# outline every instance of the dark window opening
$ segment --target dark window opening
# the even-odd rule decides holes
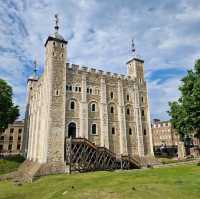
[[[96,134],[96,124],[92,124],[92,134]]]
[[[21,145],[19,143],[17,146],[17,150],[20,150]]]
[[[143,132],[146,137],[146,129],[144,129],[144,132]]]
[[[22,129],[19,129],[18,132],[20,135],[22,133]]]
[[[67,84],[66,86],[66,90],[70,89],[69,88]]]
[[[2,136],[1,135],[0,140],[4,140],[4,136]]]
[[[12,144],[10,144],[9,143],[8,150],[12,150]]]
[[[116,128],[112,127],[112,134],[115,134],[115,129]]]
[[[21,136],[18,136],[18,141],[21,141]]]
[[[142,102],[144,102],[143,96],[141,99]]]
[[[90,94],[92,94],[92,89],[90,89]]]
[[[89,93],[89,88],[87,88],[87,93]]]
[[[142,110],[142,116],[144,116],[144,110]]]
[[[14,131],[14,129],[12,127],[10,130],[10,133],[13,133]]]
[[[75,87],[75,91],[78,91],[78,87]]]
[[[73,101],[71,101],[70,105],[70,109],[73,110],[75,109],[75,102]]]
[[[111,92],[110,95],[111,99],[113,99],[113,92]]]
[[[96,111],[96,107],[95,104],[92,104],[92,112],[95,112]]]
[[[129,128],[129,135],[132,135],[132,130],[133,129]]]
[[[127,101],[129,101],[129,95],[127,95]]]
[[[111,113],[114,113],[114,109],[115,108],[111,107]]]
[[[10,136],[9,139],[11,141],[13,141],[13,136]]]
[[[81,87],[79,87],[79,92],[81,92]]]
[[[130,115],[130,111],[128,107],[127,110],[127,115]]]
[[[3,149],[3,145],[0,145],[0,151],[4,150]]]
[[[71,92],[72,90],[72,86],[70,84],[69,89]]]

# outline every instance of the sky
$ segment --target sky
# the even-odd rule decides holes
[[[24,114],[26,99],[26,88],[27,78],[32,75],[34,62],[36,59],[38,67],[38,73],[41,74],[44,67],[44,43],[48,36],[54,32],[54,14],[59,14],[59,32],[68,42],[68,62],[97,68],[115,73],[126,74],[127,70],[126,63],[131,57],[130,47],[132,38],[135,38],[135,43],[137,55],[146,62],[144,64],[145,76],[148,87],[148,92],[150,105],[151,119],[156,118],[163,120],[169,119],[167,112],[169,109],[167,102],[177,100],[180,94],[178,88],[181,84],[181,79],[194,64],[196,59],[200,56],[200,0],[155,0],[151,1],[147,0],[40,0],[0,0],[0,78],[5,79],[13,88],[14,96],[14,102],[20,106],[21,118],[23,118]]]

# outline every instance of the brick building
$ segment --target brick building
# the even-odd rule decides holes
[[[22,121],[16,121],[12,124],[9,124],[8,128],[0,135],[0,155],[10,155],[19,154],[21,149],[22,143],[23,134],[24,130],[24,122]]]

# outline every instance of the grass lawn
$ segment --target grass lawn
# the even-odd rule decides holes
[[[24,160],[23,157],[22,157],[18,155],[14,156],[8,157],[4,159],[0,159],[0,175],[3,174],[11,172],[16,170],[19,166]]]
[[[124,199],[128,198],[135,199],[200,199],[200,166],[192,165],[187,165],[185,166],[179,166],[168,168],[161,168],[141,170],[106,172],[95,172],[69,175],[65,174],[59,175],[54,175],[43,177],[29,184],[25,184],[21,186],[17,186],[10,182],[0,182],[0,199],[16,199],[14,198],[22,199],[53,199],[57,198],[76,199]]]

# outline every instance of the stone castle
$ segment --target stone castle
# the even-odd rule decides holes
[[[127,76],[123,75],[113,74],[92,68],[85,67],[67,63],[67,42],[58,32],[58,25],[56,22],[55,32],[47,38],[45,45],[45,64],[44,73],[38,78],[34,77],[28,78],[27,89],[27,102],[25,124],[24,142],[22,150],[27,159],[45,165],[47,170],[51,170],[56,167],[56,171],[65,172],[65,139],[69,137],[76,138],[86,138],[97,146],[102,146],[107,148],[118,155],[126,155],[143,157],[148,156],[153,156],[153,148],[149,109],[146,82],[144,78],[144,61],[133,56],[127,63]]]

